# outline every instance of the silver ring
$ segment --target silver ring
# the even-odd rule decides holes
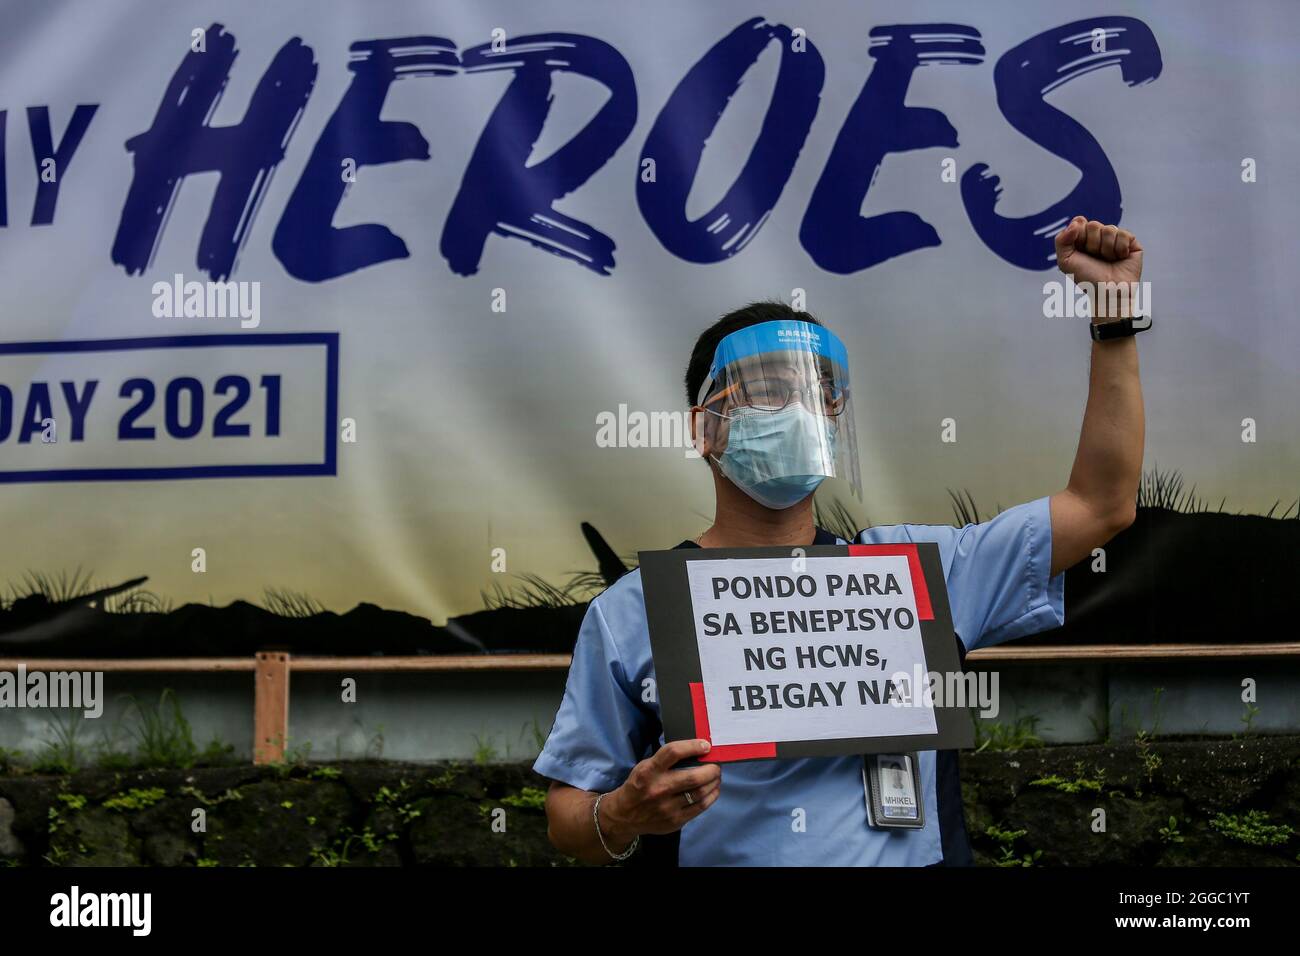
[[[688,789],[684,794],[688,806],[689,806],[694,804],[694,800],[690,791]]]

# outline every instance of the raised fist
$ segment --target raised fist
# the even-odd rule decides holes
[[[1120,317],[1106,314],[1117,311],[1113,305],[1107,310],[1107,287],[1121,286],[1119,293],[1125,306],[1119,310],[1128,313],[1129,294],[1135,291],[1142,274],[1143,250],[1133,233],[1113,225],[1106,225],[1077,216],[1054,238],[1058,268],[1072,277],[1081,286],[1088,284],[1087,290],[1094,307],[1094,319]],[[1112,291],[1110,303],[1117,301]]]

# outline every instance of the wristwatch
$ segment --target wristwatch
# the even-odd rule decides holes
[[[1103,323],[1089,323],[1090,335],[1093,341],[1101,341],[1134,335],[1152,327],[1152,317],[1148,315],[1134,318],[1126,318]]]

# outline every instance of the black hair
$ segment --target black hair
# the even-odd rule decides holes
[[[709,371],[718,343],[729,334],[752,325],[773,321],[801,321],[820,326],[821,322],[808,313],[797,311],[777,299],[751,303],[723,316],[698,337],[686,369],[684,382],[689,406],[694,406],[697,401],[698,393]]]

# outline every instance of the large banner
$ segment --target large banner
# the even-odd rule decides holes
[[[1286,618],[1272,582],[1294,581],[1300,512],[1300,329],[1293,303],[1300,165],[1295,103],[1300,7],[1293,3],[744,2],[530,3],[68,2],[8,4],[0,37],[0,576],[12,633],[42,619],[41,607],[142,578],[154,611],[249,601],[291,616],[375,606],[443,623],[485,609],[565,608],[627,554],[669,546],[708,527],[712,481],[686,440],[683,371],[696,335],[722,313],[773,297],[813,313],[845,339],[852,367],[864,500],[832,480],[817,493],[823,516],[860,524],[965,522],[1064,487],[1086,399],[1089,341],[1075,293],[1054,268],[1052,235],[1076,213],[1131,228],[1146,247],[1145,299],[1156,328],[1139,339],[1147,419],[1143,514],[1101,562],[1070,570],[1067,619],[1131,605],[1104,628],[1104,638],[1271,640]],[[484,645],[472,628],[452,626],[448,646]]]

